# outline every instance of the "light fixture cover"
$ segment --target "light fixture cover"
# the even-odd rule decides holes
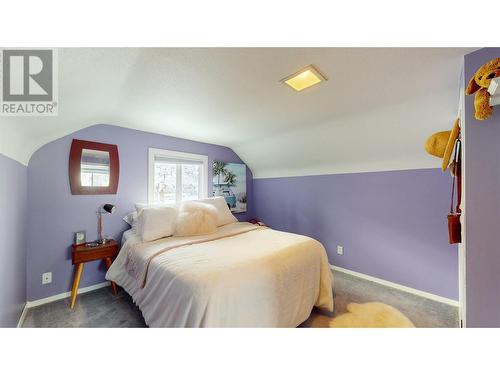
[[[297,72],[281,80],[281,82],[285,83],[296,91],[301,91],[305,89],[321,82],[328,80],[312,65],[310,65]]]

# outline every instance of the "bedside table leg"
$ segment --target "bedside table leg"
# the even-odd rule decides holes
[[[83,271],[84,263],[80,263],[76,265],[75,266],[75,271],[72,289],[71,294],[71,306],[70,304],[71,309],[73,309],[75,304],[79,285],[81,277]]]
[[[105,259],[106,268],[108,271],[111,266],[112,262],[111,258],[108,257],[106,258]],[[116,296],[117,292],[117,287],[115,283],[113,282],[111,282],[111,287],[114,295],[115,294]]]

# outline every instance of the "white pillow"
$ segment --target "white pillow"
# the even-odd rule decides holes
[[[175,236],[187,236],[208,234],[216,231],[217,227],[217,211],[214,206],[196,201],[189,201],[181,203],[175,225]]]
[[[137,234],[146,242],[173,235],[175,228],[175,222],[177,215],[177,210],[172,207],[145,207],[139,212],[137,220],[138,223],[137,228]]]
[[[199,200],[197,202],[205,203],[211,205],[216,209],[217,219],[217,227],[239,221],[237,219],[231,212],[224,197],[213,197]]]
[[[176,207],[176,205],[175,204],[157,203],[147,204],[149,203],[135,203],[136,212],[139,213],[143,208],[156,207]]]
[[[131,212],[124,217],[123,218],[124,221],[131,226],[132,229],[135,230],[137,229],[137,211],[132,211],[134,212]]]

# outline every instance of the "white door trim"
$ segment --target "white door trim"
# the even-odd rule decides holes
[[[465,105],[465,97],[464,88],[460,88],[458,116],[460,120],[461,130],[461,161],[462,172],[461,195],[461,203],[460,207],[462,212],[461,214],[462,218],[461,237],[461,243],[458,247],[459,255],[459,316],[459,320],[463,329],[467,326],[466,321],[466,245],[466,203],[466,165],[465,161],[466,149]],[[462,69],[461,83],[465,87],[464,69]]]

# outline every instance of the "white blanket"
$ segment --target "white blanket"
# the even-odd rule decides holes
[[[237,223],[239,224],[226,225],[219,228],[216,232],[205,235],[170,237],[169,238],[155,241],[131,244],[127,249],[126,268],[130,275],[134,277],[141,288],[145,285],[150,263],[152,259],[167,251],[190,245],[204,243],[228,237],[263,228],[255,225],[250,225],[247,223]]]
[[[105,277],[119,284],[129,293],[142,312],[146,322],[151,327],[295,327],[307,319],[314,305],[328,311],[333,311],[332,278],[325,250],[319,242],[308,237],[267,229],[258,228],[246,223],[233,223],[220,228],[224,235],[217,239],[209,234],[204,242],[202,236],[198,236],[198,241],[172,248],[172,241],[179,241],[179,238],[170,238],[139,245],[139,239],[135,236],[128,239]],[[142,287],[141,272],[135,277],[128,273],[125,267],[131,249],[145,252],[147,261],[147,277]]]

